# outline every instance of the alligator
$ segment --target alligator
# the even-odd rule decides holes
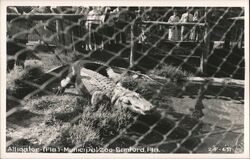
[[[131,110],[132,112],[143,115],[147,114],[156,108],[148,101],[139,94],[135,92],[122,87],[122,85],[109,78],[108,71],[109,67],[94,62],[83,60],[79,60],[70,66],[69,72],[66,78],[61,80],[61,85],[59,86],[57,94],[63,93],[66,88],[73,82],[75,85],[75,87],[83,96],[90,97],[92,105],[97,106],[103,99],[108,98],[113,106]]]

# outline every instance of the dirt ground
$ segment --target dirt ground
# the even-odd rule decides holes
[[[202,119],[203,124],[200,130],[200,139],[203,139],[203,143],[196,149],[196,153],[206,153],[214,147],[218,147],[218,150],[212,150],[216,152],[221,152],[223,148],[229,147],[235,149],[239,141],[243,139],[244,133],[244,104],[236,100],[214,99],[210,99],[205,99],[202,101],[205,108],[203,111],[205,115]],[[192,110],[196,100],[191,98],[187,96],[182,97],[184,98],[173,98],[173,104],[174,108],[177,112],[185,114],[190,113],[190,110]]]

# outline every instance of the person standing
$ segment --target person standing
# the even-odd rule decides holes
[[[181,29],[181,41],[186,41],[190,40],[190,37],[192,26],[191,27],[189,26],[182,26]],[[181,16],[180,22],[183,23],[193,22],[193,16],[190,12],[189,8],[187,8],[185,13],[182,14],[182,18]]]
[[[114,44],[115,42],[115,35],[114,37],[115,31],[115,22],[116,14],[112,13],[112,8],[110,7],[105,7],[104,14],[105,15],[103,29],[102,28],[103,38],[103,42],[106,44]]]
[[[86,45],[87,50],[93,50],[91,49],[97,50],[99,48],[103,48],[102,40],[102,36],[100,32],[100,27],[103,23],[104,19],[104,16],[101,11],[102,8],[98,7],[93,7],[93,9],[88,13],[86,25],[88,29],[88,42],[87,47]]]
[[[85,27],[84,26],[85,22],[82,20],[81,20],[77,22],[77,25],[74,25],[72,28],[72,42],[74,45],[74,50],[80,52],[80,53],[84,53],[85,51],[85,42],[82,38],[85,34],[87,32]],[[73,7],[73,10],[71,11],[74,11],[73,14],[78,15],[82,15],[83,18],[80,19],[86,19],[86,17],[87,13],[86,13],[88,9],[86,7],[82,7],[76,6],[78,7]]]
[[[126,42],[126,32],[128,25],[128,9],[123,7],[118,7],[112,11],[112,14],[116,14],[115,29],[116,35],[115,37],[116,43],[120,43],[125,44]]]
[[[192,40],[197,41],[198,42],[202,37],[202,31],[200,27],[201,26],[197,26],[197,25],[193,27],[193,30],[195,31],[192,31],[193,35],[192,36]],[[196,10],[194,14],[193,21],[193,22],[197,22],[197,23],[201,22],[201,18],[200,11],[198,10]]]
[[[180,38],[179,34],[180,34],[178,27],[175,25],[171,26],[170,26],[169,30],[168,39],[172,41],[178,41]],[[179,15],[178,17],[176,10],[175,12],[174,10],[173,14],[168,20],[169,23],[176,23],[180,21]]]

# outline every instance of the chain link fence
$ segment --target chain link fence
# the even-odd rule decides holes
[[[6,152],[37,152],[48,153],[52,152],[73,153],[198,153],[244,153],[244,74],[245,67],[244,52],[244,8],[234,7],[104,7],[94,6],[90,7],[46,6],[39,7],[29,6],[8,6],[7,11],[7,103]],[[98,65],[112,68],[115,75],[119,75],[118,81],[125,87],[140,94],[146,99],[156,106],[156,112],[144,115],[135,114],[127,110],[114,108],[108,104],[102,104],[98,109],[94,109],[87,97],[79,95],[74,85],[67,89],[64,94],[60,95],[55,94],[62,79],[66,77],[71,64],[78,60],[98,61]]]

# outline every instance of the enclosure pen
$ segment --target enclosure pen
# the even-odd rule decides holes
[[[159,7],[135,6],[131,7],[121,6],[28,6],[32,9],[28,11],[21,6],[8,6],[6,16],[7,22],[6,47],[7,45],[6,104],[6,153],[14,153],[141,153],[167,153],[240,154],[244,153],[244,110],[245,101],[244,97],[245,83],[245,46],[244,35],[245,7]]]

